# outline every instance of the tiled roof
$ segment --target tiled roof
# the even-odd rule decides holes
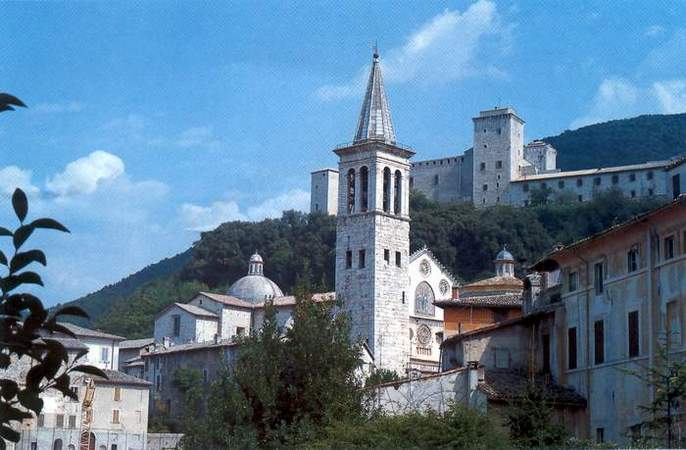
[[[195,342],[191,343],[174,345],[169,347],[159,347],[149,352],[144,353],[140,356],[146,357],[163,354],[168,354],[180,352],[200,350],[222,347],[228,347],[238,345],[234,340],[223,340],[216,343],[212,341],[208,342]]]
[[[264,301],[253,304],[228,295],[204,292],[200,292],[200,294],[218,302],[232,306],[235,306],[252,309],[260,308],[264,308],[265,304]],[[275,307],[295,305],[296,300],[294,296],[282,296],[271,299]],[[319,293],[311,294],[315,302],[331,301],[335,300],[335,292],[328,292],[326,293]]]
[[[523,398],[525,392],[530,381],[526,374],[509,370],[485,369],[485,381],[479,385],[478,389],[485,393],[490,401],[515,402]],[[547,381],[544,376],[536,376],[533,381],[536,386],[542,388],[546,399],[554,404],[560,405],[577,406],[584,407],[586,404],[586,399],[572,389],[561,386]]]
[[[537,181],[551,179],[555,179],[567,177],[573,177],[595,175],[599,175],[619,172],[640,170],[657,169],[665,168],[670,164],[670,160],[665,160],[663,161],[652,161],[639,164],[601,168],[578,170],[573,171],[557,172],[548,173],[523,176],[515,180],[512,180],[511,183],[518,183],[530,181]]]
[[[521,307],[523,302],[520,294],[505,294],[503,295],[492,295],[474,296],[435,302],[436,306],[447,307],[461,307],[474,306],[497,307]]]
[[[78,337],[91,337],[118,340],[122,341],[126,339],[123,337],[103,332],[82,327],[69,323],[63,322],[59,323],[64,326],[74,333]]]
[[[206,292],[200,292],[199,294],[217,302],[228,305],[246,308],[251,308],[253,307],[252,303],[244,301],[234,297],[228,295]]]
[[[191,314],[199,317],[203,317],[218,320],[218,316],[214,313],[204,309],[195,305],[179,303],[174,303],[174,305],[187,312]]]
[[[149,386],[152,384],[147,381],[127,374],[116,370],[104,369],[104,371],[108,378],[106,379],[96,376],[92,377],[96,384],[121,384],[130,385]]]
[[[508,319],[489,325],[484,326],[470,331],[453,335],[447,338],[441,343],[441,347],[458,342],[469,337],[514,325],[524,322],[527,318],[527,316],[522,316]]]
[[[154,338],[150,337],[150,338],[137,339],[133,340],[127,340],[120,342],[119,346],[120,350],[127,349],[132,349],[141,348],[151,344],[154,342]]]
[[[479,288],[480,287],[514,286],[523,287],[523,281],[515,277],[501,276],[495,276],[463,285],[460,289],[461,293],[464,289],[466,291],[473,287]]]

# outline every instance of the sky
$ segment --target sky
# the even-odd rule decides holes
[[[471,145],[471,119],[481,110],[509,104],[526,120],[526,141],[601,121],[650,113],[686,112],[686,2],[553,2],[479,0],[436,2],[247,2],[2,2],[3,37],[0,41],[0,92],[13,93],[29,105],[27,109],[0,114],[0,225],[16,226],[8,200],[17,185],[29,194],[31,218],[50,216],[70,227],[71,234],[42,231],[28,241],[47,252],[48,266],[39,268],[46,286],[36,291],[48,305],[67,301],[111,283],[154,262],[187,249],[204,232],[228,220],[256,220],[279,216],[284,209],[309,209],[309,172],[337,164],[331,148],[353,138],[374,43],[378,44],[397,140],[416,149],[418,160],[459,154]]]

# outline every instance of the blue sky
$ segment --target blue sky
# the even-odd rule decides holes
[[[115,281],[152,262],[186,249],[203,231],[231,219],[257,220],[280,215],[282,209],[308,209],[309,171],[336,163],[330,148],[352,139],[374,41],[378,41],[398,141],[415,147],[419,159],[460,153],[471,144],[471,119],[480,109],[512,104],[526,121],[526,141],[595,122],[647,113],[674,113],[686,111],[686,29],[682,28],[686,2],[480,2],[87,2],[0,3],[4,37],[0,44],[0,90],[20,96],[31,108],[0,115],[0,169],[1,219],[8,224],[8,194],[19,184],[31,195],[31,214],[57,217],[71,228],[72,235],[41,234],[33,243],[46,249],[49,265],[43,271],[46,287],[39,292],[49,304],[71,299]]]

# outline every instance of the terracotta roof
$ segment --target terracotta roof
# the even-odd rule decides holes
[[[514,286],[523,287],[523,283],[520,279],[515,277],[499,276],[492,277],[470,283],[461,286],[460,291],[466,291],[473,287],[477,287],[510,286]]]
[[[664,160],[660,161],[651,161],[639,164],[602,168],[586,169],[580,170],[529,175],[522,176],[515,180],[511,181],[511,183],[520,183],[530,181],[535,181],[561,178],[566,177],[573,177],[595,175],[599,175],[627,171],[642,170],[666,168],[670,164],[670,160]]]
[[[526,374],[509,370],[487,369],[485,372],[485,379],[483,383],[479,384],[478,389],[485,393],[490,401],[515,402],[522,399],[525,392],[530,381]],[[544,376],[540,375],[535,377],[533,381],[536,386],[542,388],[546,399],[555,405],[564,405],[585,407],[586,403],[586,399],[571,388],[567,388],[553,383],[547,382]]]
[[[668,210],[686,207],[686,194],[681,194],[678,198],[664,205],[642,214],[640,214],[626,221],[574,242],[548,254],[532,265],[529,269],[538,271],[546,269],[547,264],[557,256],[563,255],[568,251],[605,236],[617,232],[622,232],[627,228],[643,221],[653,216]]]
[[[453,299],[434,302],[435,305],[442,307],[470,307],[474,306],[497,307],[521,307],[523,302],[520,294],[504,294],[500,295],[488,295],[464,297],[457,299]]]
[[[150,337],[151,338],[146,338],[131,340],[127,340],[120,342],[119,346],[120,350],[125,349],[130,349],[141,348],[151,344],[154,342],[154,338]]]
[[[450,344],[458,342],[465,338],[488,332],[502,328],[508,327],[522,322],[530,316],[523,316],[509,319],[479,328],[466,332],[453,335],[447,338],[441,343],[441,347]]]
[[[124,337],[103,332],[82,327],[69,323],[63,322],[59,323],[64,326],[74,333],[78,337],[91,337],[109,339],[123,341],[126,339]]]
[[[235,306],[245,308],[252,308],[253,304],[249,302],[242,300],[232,296],[207,292],[199,292],[199,294],[204,296],[210,299],[226,305]]]

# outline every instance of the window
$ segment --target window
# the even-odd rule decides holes
[[[245,335],[245,327],[237,327],[236,330],[236,335],[240,337]]]
[[[37,420],[37,427],[43,427],[44,425],[45,418],[44,414],[39,414]]]
[[[411,176],[409,180],[410,189],[411,188],[413,188],[414,184],[414,177]]]
[[[434,179],[433,181],[434,185],[438,185],[439,183],[439,175],[435,174],[437,175],[434,175]]]
[[[415,293],[415,311],[417,314],[433,316],[435,312],[435,307],[433,303],[435,298],[433,290],[429,284],[425,282],[421,282],[417,287]]]
[[[560,189],[564,189],[565,185],[564,181],[560,180],[559,182],[558,180],[558,188]]]
[[[114,392],[114,401],[121,401],[121,387],[115,387]]]
[[[639,318],[638,311],[633,311],[628,313],[628,333],[629,357],[631,358],[639,356],[640,351],[639,344]]]
[[[111,450],[118,450],[117,444],[111,444]]]
[[[568,369],[577,369],[577,340],[576,327],[568,328]]]
[[[68,427],[72,429],[76,428],[76,415],[70,415],[68,419]]]
[[[596,177],[595,179],[594,177],[594,185],[596,186],[600,186],[602,181],[600,177]]]
[[[77,387],[73,386],[75,387],[70,387],[70,390],[73,396],[73,401],[78,401],[78,387]]]
[[[619,175],[618,175],[614,174],[616,175],[612,175],[611,180],[612,184],[618,184],[619,182]]]
[[[681,347],[681,323],[679,311],[679,301],[672,301],[667,304],[667,332],[669,339],[669,343],[671,347]]]
[[[604,320],[599,320],[594,322],[594,360],[595,364],[602,364],[604,361]]]
[[[355,170],[351,168],[348,172],[347,181],[348,186],[347,193],[347,209],[349,214],[353,213],[355,209]]]
[[[390,212],[390,197],[391,193],[390,189],[391,181],[391,174],[390,170],[387,166],[383,171],[383,196],[382,207],[384,212]],[[410,180],[412,185],[412,177]]]
[[[602,262],[594,264],[594,283],[595,291],[596,295],[602,294],[604,290],[604,266]]]
[[[629,181],[631,182],[635,182],[636,178],[636,174],[635,173],[631,173],[630,175],[629,173]]]
[[[543,190],[547,189],[547,184],[544,182],[543,181],[540,185],[540,188]]]
[[[156,381],[156,389],[159,393],[162,389],[162,379],[161,374],[157,374]]]
[[[402,192],[401,188],[402,184],[402,175],[400,171],[396,169],[394,180],[394,214],[398,215],[401,214],[402,208]]]
[[[112,410],[112,423],[114,424],[118,424],[120,423],[119,418],[120,420],[120,411],[116,409]]]
[[[548,374],[551,370],[551,366],[550,362],[551,358],[551,354],[550,335],[548,334],[542,334],[542,348],[543,354],[542,369],[543,373]]]
[[[528,192],[529,190],[529,185],[526,183],[525,182],[522,186],[523,193],[524,192]]]
[[[583,202],[583,197],[582,195],[578,195],[578,200],[579,202]]]
[[[667,260],[671,259],[674,257],[675,249],[675,241],[674,236],[671,236],[664,239],[664,259]]]
[[[31,442],[31,450],[38,450],[38,447],[37,442]]]
[[[672,176],[672,189],[673,199],[676,199],[681,193],[681,191],[680,174],[676,174]]]
[[[108,363],[109,361],[109,348],[107,347],[102,347],[101,350],[101,362]]]
[[[63,444],[63,443],[62,439],[56,439],[53,444],[52,450],[62,450]]]
[[[479,168],[480,166],[480,170],[483,171],[486,169],[486,164],[485,162],[481,162]]]
[[[348,250],[347,252],[346,250],[346,269],[350,269],[352,266],[352,251]]]
[[[209,374],[207,368],[203,368],[203,381],[206,385],[208,381],[208,379]]]
[[[395,256],[395,263],[397,267],[401,267],[402,266],[401,259],[401,252],[396,251]]]
[[[364,166],[360,168],[360,200],[361,212],[365,212],[368,210],[369,184],[369,178],[368,167]]]
[[[579,187],[583,186],[583,179],[580,178],[576,180],[576,186]]]
[[[177,336],[176,337],[180,336],[180,315],[174,315],[173,317],[172,315],[173,323],[173,336]]]
[[[54,417],[56,418],[55,425],[56,428],[64,428],[64,415],[62,414],[58,414]]]
[[[390,253],[389,249],[384,249],[384,260],[386,264],[389,264],[390,262]]]
[[[655,191],[651,188],[648,189],[648,194],[649,196],[653,196],[654,192]]]
[[[651,171],[647,172],[646,176],[647,180],[652,180],[653,178],[653,173],[654,172]]]
[[[636,247],[632,247],[627,254],[627,272],[631,273],[632,272],[636,271],[638,268],[638,248]]]
[[[486,184],[484,184],[482,188],[484,190],[482,191],[487,191],[488,189],[488,185]]]
[[[577,290],[578,286],[578,272],[570,272],[568,276],[569,293]]]
[[[635,190],[631,190],[630,193],[631,198],[635,198],[636,196],[636,192]]]
[[[495,367],[498,369],[506,369],[510,367],[510,357],[509,350],[505,348],[494,348],[495,358]]]
[[[366,253],[364,249],[363,250],[359,250],[358,255],[358,268],[363,269],[365,268],[365,263],[366,263],[365,259]]]
[[[495,167],[497,168],[495,169],[502,169],[503,166],[502,161],[498,160],[500,161],[496,161]]]

